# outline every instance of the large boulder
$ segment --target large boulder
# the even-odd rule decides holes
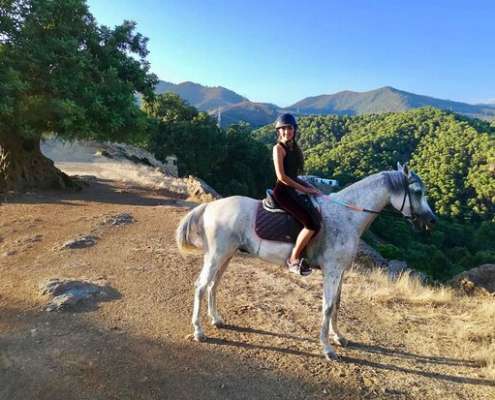
[[[455,287],[461,290],[468,295],[486,295],[495,296],[495,264],[485,264],[462,273],[455,276],[450,282]]]

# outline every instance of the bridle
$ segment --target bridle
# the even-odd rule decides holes
[[[387,210],[377,211],[364,208],[339,200],[333,198],[329,196],[325,196],[330,200],[338,204],[342,205],[355,211],[371,213],[379,215],[380,214],[385,214],[395,216],[400,216],[408,220],[412,223],[416,220],[418,215],[414,211],[414,209],[412,204],[411,195],[409,188],[410,185],[417,182],[416,180],[411,180],[406,176],[404,176],[404,195],[401,206],[398,213],[396,210],[391,211]],[[403,212],[407,197],[409,199],[410,215],[404,215]]]
[[[414,211],[414,209],[412,203],[411,196],[409,188],[410,185],[417,182],[415,180],[411,180],[406,176],[404,176],[404,196],[401,207],[399,211],[403,217],[409,220],[412,222],[417,218],[417,214]],[[407,196],[409,200],[410,214],[409,216],[404,215],[403,212],[404,207],[406,199]]]

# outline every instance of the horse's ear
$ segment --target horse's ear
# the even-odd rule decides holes
[[[402,166],[400,162],[397,162],[397,169],[398,171],[403,173],[405,176],[409,176],[410,172],[409,168],[406,161]]]

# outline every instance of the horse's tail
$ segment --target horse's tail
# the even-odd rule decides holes
[[[187,215],[183,217],[176,231],[176,241],[180,252],[184,255],[188,253],[198,253],[203,246],[202,221],[202,217],[207,204],[208,203],[203,203],[190,211]]]

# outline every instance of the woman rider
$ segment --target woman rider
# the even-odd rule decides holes
[[[303,170],[304,160],[302,152],[295,139],[297,131],[297,122],[293,115],[287,113],[278,117],[275,124],[277,135],[277,142],[273,148],[273,157],[277,181],[273,192],[273,196],[280,207],[289,213],[304,226],[297,238],[293,249],[287,263],[289,271],[305,276],[312,272],[311,267],[300,257],[303,250],[320,228],[320,220],[315,210],[311,210],[296,191],[316,195],[321,194],[318,190],[299,179],[297,175]]]

